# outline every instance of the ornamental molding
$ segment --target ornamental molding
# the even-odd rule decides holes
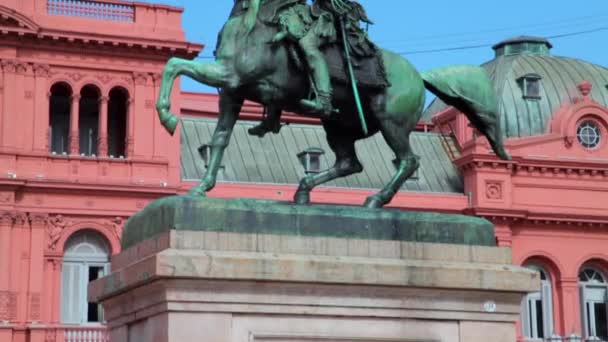
[[[150,75],[147,73],[137,72],[133,72],[133,80],[136,85],[148,85],[148,84],[150,80]]]
[[[46,78],[50,77],[51,73],[51,69],[49,65],[47,64],[42,64],[34,63],[33,66],[33,70],[35,75],[37,76]]]
[[[14,212],[8,211],[4,211],[0,212],[0,225],[5,227],[7,226],[11,227],[13,225],[14,221]]]
[[[102,82],[102,84],[106,85],[111,82],[114,78],[108,74],[106,73],[102,74],[98,74],[96,78]]]
[[[484,218],[494,223],[503,225],[524,224],[532,224],[536,226],[546,226],[551,227],[560,226],[579,227],[580,229],[587,228],[603,228],[608,227],[608,220],[604,218],[591,219],[587,216],[583,217],[570,216],[572,217],[564,216],[560,217],[557,215],[553,216],[542,214],[537,214],[519,210],[513,210],[477,208],[468,209],[466,213]]]
[[[121,240],[124,227],[125,223],[126,223],[126,219],[122,217],[116,217],[105,221],[104,227],[105,226],[110,229],[116,239],[119,241]]]
[[[4,59],[0,61],[0,65],[5,73],[15,73],[17,69],[17,61],[13,60],[10,60]]]
[[[61,215],[56,215],[54,216],[48,217],[46,226],[47,232],[47,249],[51,251],[56,251],[58,243],[67,227],[73,223],[69,221]]]

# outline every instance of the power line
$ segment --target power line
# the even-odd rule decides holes
[[[473,36],[499,32],[519,30],[542,29],[546,29],[558,27],[569,27],[574,23],[582,21],[586,24],[590,23],[590,19],[592,22],[608,19],[608,13],[604,14],[597,14],[590,16],[579,17],[561,20],[557,21],[555,20],[532,24],[497,28],[487,30],[451,33],[436,34],[420,36],[408,38],[403,38],[396,40],[378,40],[379,43],[387,43],[414,42],[422,40],[427,40],[442,39],[448,37],[455,37],[473,35]]]
[[[479,43],[477,44],[472,44],[452,47],[442,48],[436,48],[415,50],[403,51],[396,53],[403,56],[408,55],[420,54],[433,53],[455,51],[467,50],[474,49],[492,47],[496,43]],[[605,26],[592,29],[551,35],[545,36],[545,38],[550,39],[558,39],[582,35],[594,33],[608,30],[608,26]],[[212,60],[216,58],[213,56],[199,56],[195,59],[204,60]]]
[[[482,44],[478,44],[445,48],[441,48],[421,50],[415,50],[398,52],[398,54],[403,56],[408,55],[443,52],[463,50],[467,50],[481,48],[485,48],[493,46],[496,43],[484,43]],[[547,36],[544,38],[551,39],[558,39],[576,36],[598,32],[608,30],[608,26],[593,29],[580,31],[553,35]]]

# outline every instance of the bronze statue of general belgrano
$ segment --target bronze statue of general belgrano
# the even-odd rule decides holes
[[[419,120],[425,103],[425,88],[465,114],[476,128],[486,136],[496,154],[503,159],[510,159],[503,146],[496,97],[489,78],[482,68],[475,66],[452,66],[420,73],[403,57],[378,47],[369,39],[360,22],[372,24],[361,5],[351,0],[314,0],[310,6],[303,0],[236,0],[230,15],[219,36],[215,62],[203,63],[175,58],[169,60],[164,70],[157,108],[161,122],[171,134],[176,128],[178,120],[170,111],[169,97],[175,78],[186,75],[200,82],[220,89],[220,110],[218,123],[211,144],[211,156],[208,169],[202,180],[190,193],[201,196],[214,187],[220,163],[245,99],[261,103],[268,114],[262,123],[249,132],[261,137],[268,132],[278,132],[280,114],[284,110],[320,118],[326,131],[329,145],[337,157],[335,165],[326,171],[303,178],[295,195],[295,203],[306,204],[310,202],[310,192],[314,187],[334,179],[363,171],[354,149],[356,141],[380,132],[399,160],[398,167],[393,177],[380,192],[367,198],[365,205],[369,207],[381,207],[389,202],[401,186],[419,166],[418,157],[411,150],[409,136]]]

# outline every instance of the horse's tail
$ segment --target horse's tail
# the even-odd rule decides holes
[[[474,127],[486,136],[493,150],[501,159],[510,160],[511,158],[504,148],[500,116],[497,101],[497,96],[487,72],[482,68],[477,66],[462,65],[439,68],[421,73],[425,87],[448,105],[453,107],[465,114]]]

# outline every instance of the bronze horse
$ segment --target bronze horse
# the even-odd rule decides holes
[[[328,142],[336,157],[335,163],[329,170],[302,178],[293,200],[299,204],[309,204],[311,190],[317,186],[337,178],[360,172],[364,170],[355,153],[355,142],[380,132],[396,156],[398,164],[392,179],[377,193],[367,198],[364,205],[371,208],[381,207],[390,202],[398,190],[419,166],[419,157],[412,152],[409,138],[421,116],[425,102],[425,87],[447,103],[465,113],[474,126],[486,136],[496,154],[503,159],[511,159],[503,147],[496,97],[490,79],[482,68],[475,66],[456,66],[433,70],[422,75],[405,59],[399,55],[385,50],[380,50],[390,87],[382,89],[360,88],[361,101],[369,129],[367,135],[363,132],[353,96],[353,89],[346,84],[334,83],[333,107],[340,110],[335,119],[322,119]],[[219,167],[245,99],[259,103],[266,107],[270,118],[277,117],[283,109],[303,114],[298,102],[309,95],[311,84],[306,74],[294,66],[289,43],[271,44],[273,37],[279,32],[279,28],[256,19],[251,31],[242,30],[253,21],[245,15],[234,10],[221,32],[215,62],[205,63],[172,57],[164,68],[157,109],[161,123],[173,135],[179,119],[170,112],[169,98],[175,79],[181,75],[186,75],[197,81],[220,89],[218,122],[212,140],[209,166],[201,182],[190,191],[190,195],[201,196],[214,187]]]

